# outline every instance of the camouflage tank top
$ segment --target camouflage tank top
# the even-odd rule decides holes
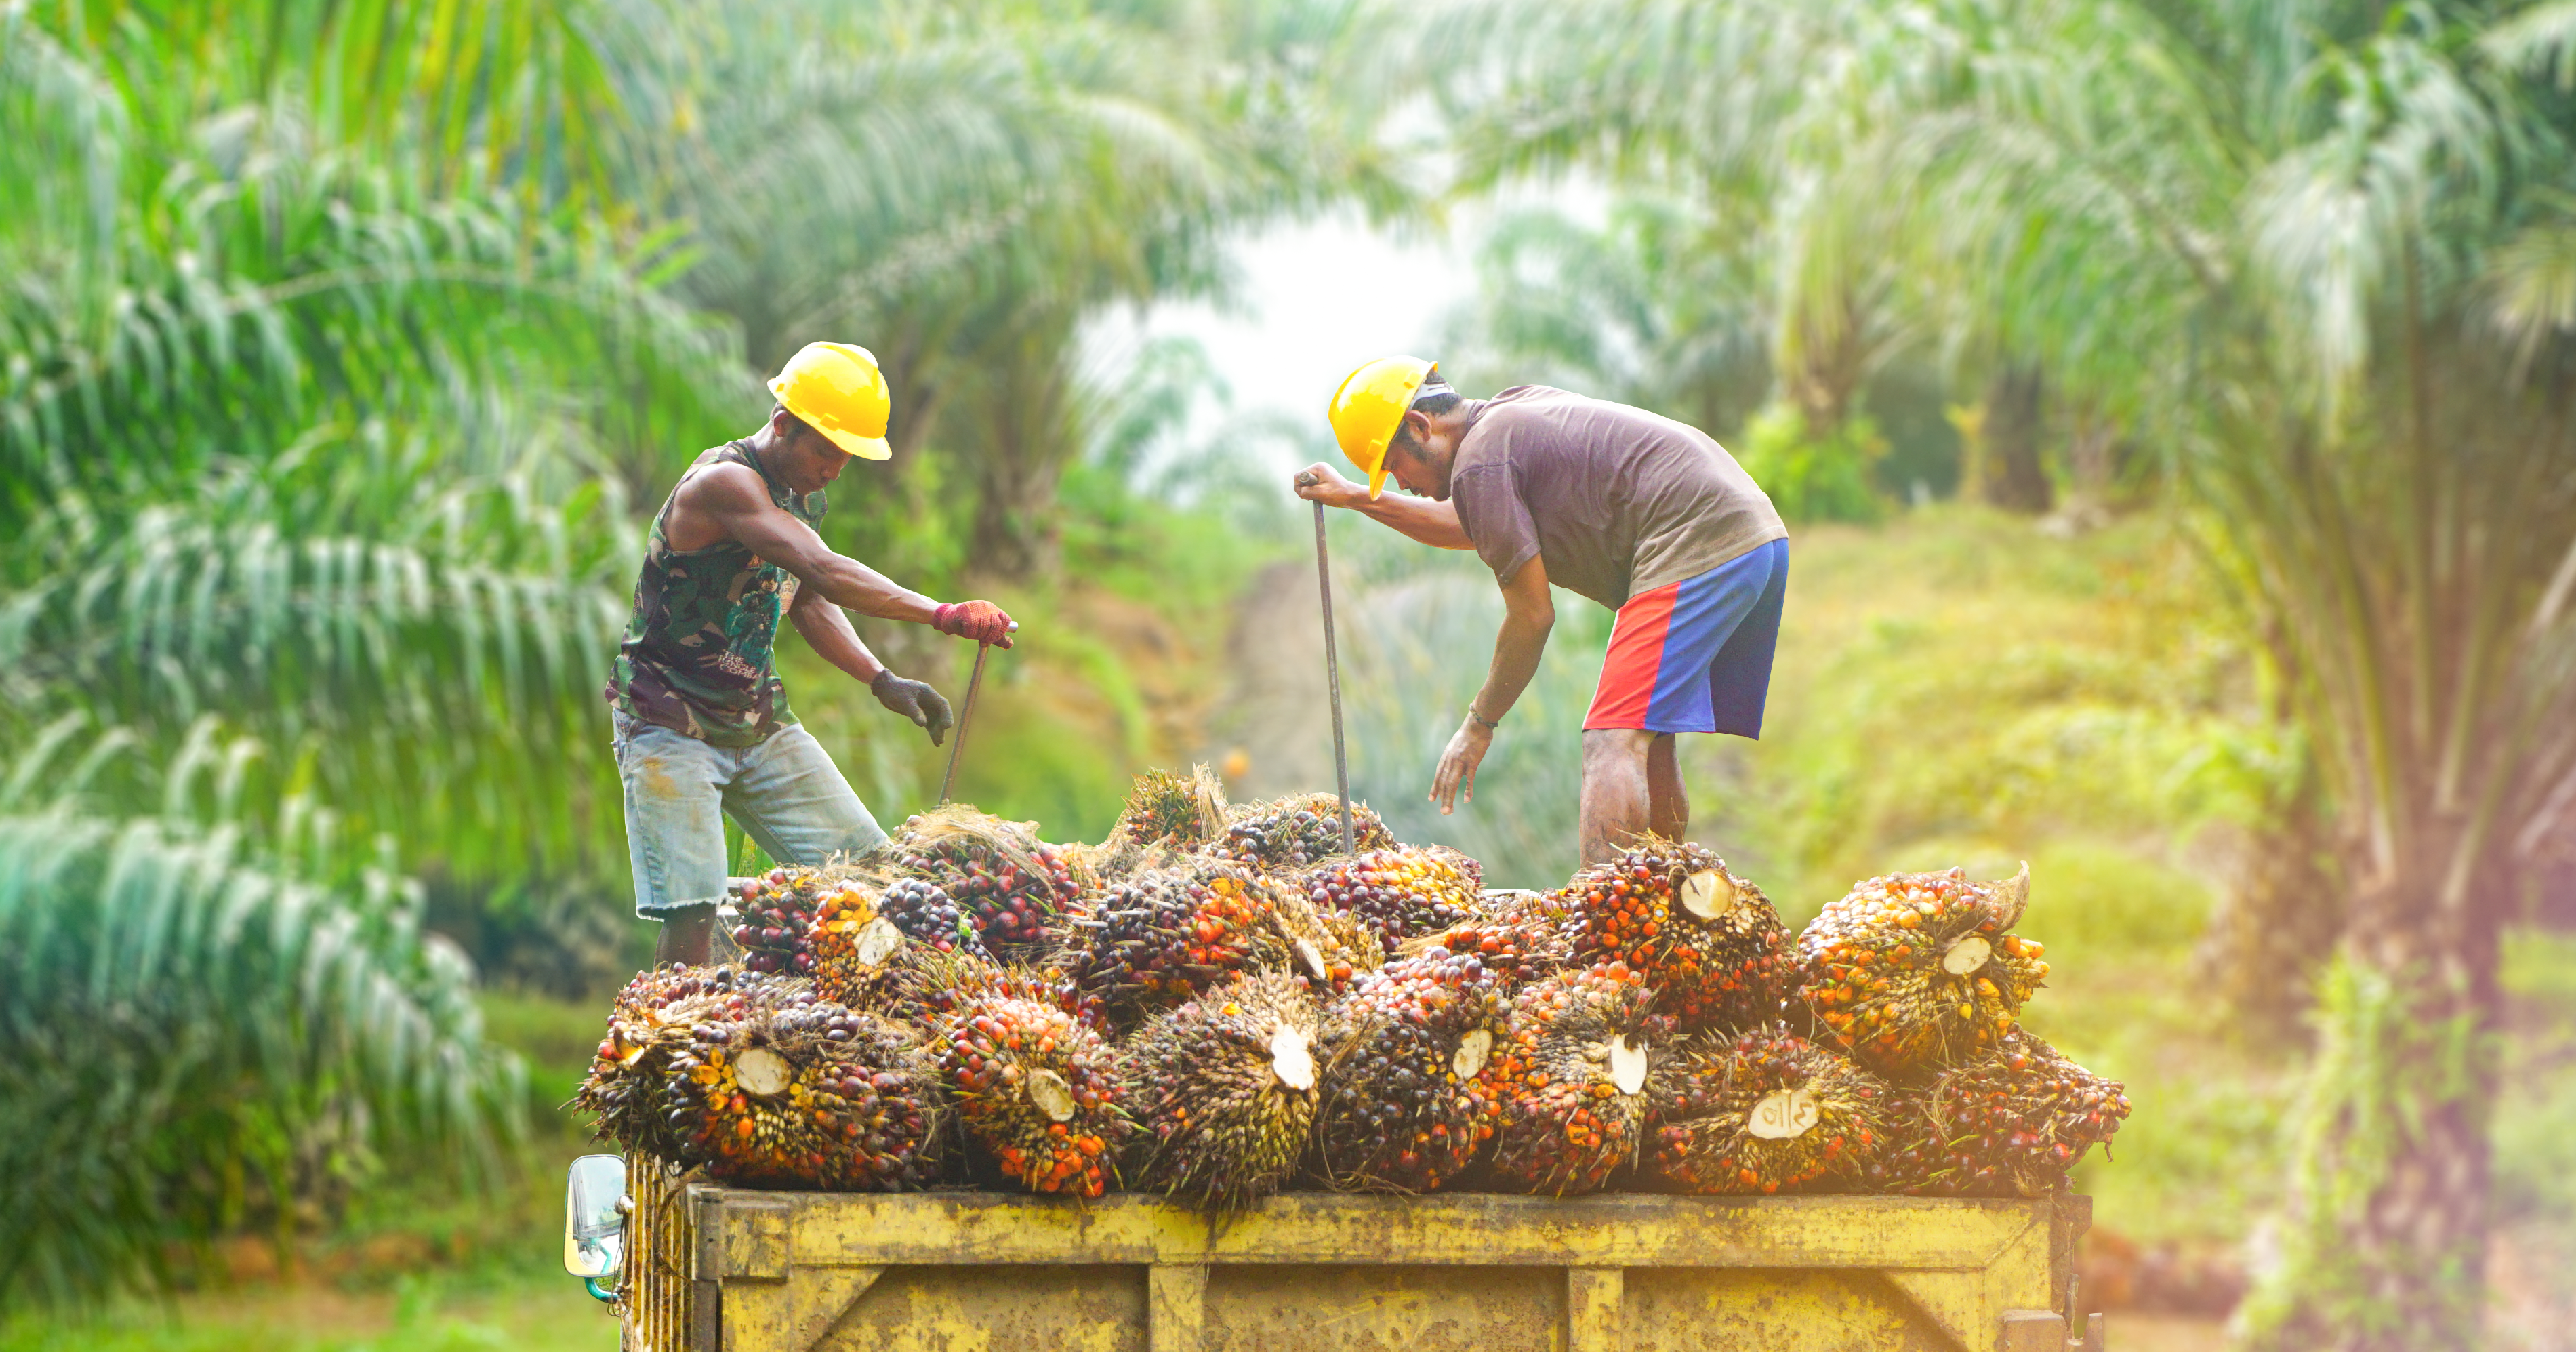
[[[750,747],[795,721],[775,668],[773,644],[780,621],[795,596],[797,578],[731,539],[694,551],[675,551],[666,536],[672,500],[666,500],[653,525],[630,616],[607,686],[607,698],[624,714],[722,747]],[[747,442],[736,441],[703,453],[691,464],[689,475],[716,464],[743,464],[760,473],[774,504],[810,525],[818,524],[827,507],[821,491],[799,499],[762,466]]]

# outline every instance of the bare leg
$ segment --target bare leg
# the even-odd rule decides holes
[[[1650,806],[1650,819],[1653,831],[1668,840],[1679,841],[1686,837],[1690,814],[1688,795],[1677,764],[1677,744],[1674,734],[1655,734],[1648,750],[1646,768]]]
[[[710,960],[716,909],[712,904],[671,909],[666,915],[656,946],[655,966],[676,962],[693,965],[704,965]]]
[[[1584,763],[1580,813],[1581,862],[1588,864],[1615,858],[1633,838],[1650,827],[1649,748],[1656,735],[1639,730],[1595,729],[1583,733]]]

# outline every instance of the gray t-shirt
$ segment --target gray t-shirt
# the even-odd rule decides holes
[[[1650,412],[1541,386],[1518,386],[1467,406],[1470,420],[1452,465],[1451,496],[1462,528],[1500,582],[1507,584],[1529,558],[1541,557],[1550,581],[1616,610],[1632,595],[1702,574],[1788,533],[1771,501],[1729,454],[1704,432]]]

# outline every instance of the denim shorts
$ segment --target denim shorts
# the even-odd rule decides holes
[[[723,748],[620,713],[615,716],[615,749],[624,791],[625,817],[639,917],[660,918],[661,911],[722,901],[729,866],[722,818],[730,816],[770,857],[783,863],[820,865],[837,853],[858,853],[885,843],[887,836],[814,737],[799,725],[786,725],[755,746]]]

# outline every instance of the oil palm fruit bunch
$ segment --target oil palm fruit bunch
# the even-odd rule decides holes
[[[1246,975],[1151,1018],[1131,1040],[1142,1187],[1228,1209],[1276,1191],[1290,1176],[1308,1146],[1317,1103],[1316,1045],[1320,1035],[1320,1012],[1307,984],[1286,972]]]
[[[1867,879],[1822,911],[1799,938],[1804,972],[1799,991],[1817,1027],[1875,1072],[1898,1077],[1921,1068],[1951,1065],[1999,1043],[2014,1027],[2018,1011],[2047,975],[2041,944],[2007,933],[2028,905],[2028,865],[2013,879],[1991,884],[1969,883],[1961,869]]]
[[[1025,954],[1050,941],[1046,926],[1082,894],[1072,861],[1063,851],[1038,839],[1031,824],[1007,822],[963,805],[951,805],[909,819],[892,845],[896,872],[937,884],[956,902],[989,948],[1006,955]]]
[[[1895,1092],[1889,1117],[1889,1151],[1870,1181],[1891,1191],[1934,1196],[2039,1196],[2063,1187],[2068,1173],[2091,1146],[2107,1145],[2131,1109],[2122,1084],[2093,1074],[2034,1035],[2017,1028],[1987,1052]]]
[[[754,973],[810,974],[813,960],[806,944],[809,925],[823,898],[848,884],[814,868],[781,866],[761,876],[744,880],[734,890],[735,921],[729,935],[743,951],[743,967]]]
[[[1240,862],[1271,868],[1300,868],[1341,853],[1340,798],[1333,794],[1306,794],[1237,808],[1222,840],[1211,846],[1214,853]],[[1398,844],[1375,811],[1355,802],[1352,806],[1353,853],[1378,851]]]
[[[1397,949],[1398,956],[1413,956],[1435,947],[1478,956],[1485,966],[1509,983],[1527,981],[1568,969],[1573,965],[1579,917],[1569,893],[1513,890],[1482,893],[1475,904],[1475,915],[1432,935],[1408,940]]]
[[[1383,957],[1374,937],[1355,925],[1328,925],[1299,891],[1281,885],[1248,868],[1205,857],[1189,857],[1110,885],[1071,918],[1074,940],[1060,959],[1080,985],[1121,1011],[1177,1002],[1246,972],[1294,971],[1329,988],[1347,984],[1358,972],[1379,966]]]
[[[883,894],[851,882],[823,897],[808,927],[807,947],[816,988],[828,999],[856,1007],[870,1004],[866,995],[893,966],[908,946],[919,948],[898,922],[882,911]]]
[[[1223,837],[1230,812],[1221,781],[1202,763],[1188,778],[1156,768],[1138,776],[1110,838],[1113,843],[1143,848],[1166,842],[1191,847]]]
[[[1682,1029],[1745,1027],[1776,1020],[1797,975],[1786,928],[1772,904],[1756,886],[1735,877],[1715,854],[1695,844],[1650,837],[1617,858],[1581,869],[1565,889],[1579,924],[1575,958],[1581,962],[1622,961],[1656,991],[1659,1011],[1672,1015]]]
[[[1135,1129],[1125,1110],[1129,1081],[1126,1053],[1105,1040],[1098,1029],[1052,1001],[1005,994],[967,994],[932,1024],[932,1041],[967,1135],[1012,1179],[1033,1192],[1099,1197],[1118,1182],[1118,1159]]]
[[[1098,1030],[1108,1027],[1101,1001],[1079,988],[1061,968],[1007,964],[960,952],[942,952],[919,945],[907,947],[870,991],[871,1008],[885,1016],[929,1026],[973,1003],[989,1000],[1020,1000],[1049,1005]]]
[[[1474,917],[1483,873],[1479,862],[1446,847],[1395,846],[1313,866],[1298,880],[1318,910],[1348,914],[1370,927],[1390,950],[1407,939],[1438,932]]]
[[[1651,1048],[1669,1034],[1669,1024],[1652,1013],[1653,994],[1623,963],[1556,974],[1520,988],[1508,1013],[1506,1037],[1495,1046],[1480,1074],[1499,1111],[1488,1164],[1497,1182],[1520,1191],[1560,1196],[1596,1191],[1636,1155],[1647,1116]]]
[[[941,1096],[936,1063],[910,1029],[820,998],[809,982],[750,975],[738,979],[723,1007],[692,1027],[690,1041],[671,1055],[668,1122],[683,1143],[682,1162],[703,1163],[717,1180],[746,1186],[895,1191],[935,1182]]]
[[[1493,1133],[1494,1105],[1479,1074],[1506,1026],[1501,982],[1475,956],[1435,949],[1362,976],[1350,992],[1327,1008],[1323,1030],[1323,1067],[1315,1131],[1320,1165],[1327,1183],[1338,1189],[1414,1193],[1430,1191],[1459,1174]]]
[[[958,952],[990,961],[993,957],[970,916],[941,885],[920,876],[897,877],[886,886],[877,903],[880,914],[907,937],[940,952]]]
[[[1689,1040],[1657,1074],[1651,1090],[1655,1168],[1665,1177],[1693,1192],[1729,1194],[1777,1193],[1824,1179],[1858,1177],[1876,1160],[1886,1133],[1883,1118],[1888,1093],[1882,1083],[1842,1055],[1797,1037],[1777,1022],[1738,1033],[1704,1032]]]
[[[612,1001],[605,1032],[587,1075],[573,1098],[573,1106],[594,1116],[597,1135],[641,1153],[668,1160],[680,1160],[685,1145],[670,1123],[670,1072],[673,1055],[690,1044],[697,1024],[722,1015],[729,1008],[738,968],[668,965],[637,975]]]

